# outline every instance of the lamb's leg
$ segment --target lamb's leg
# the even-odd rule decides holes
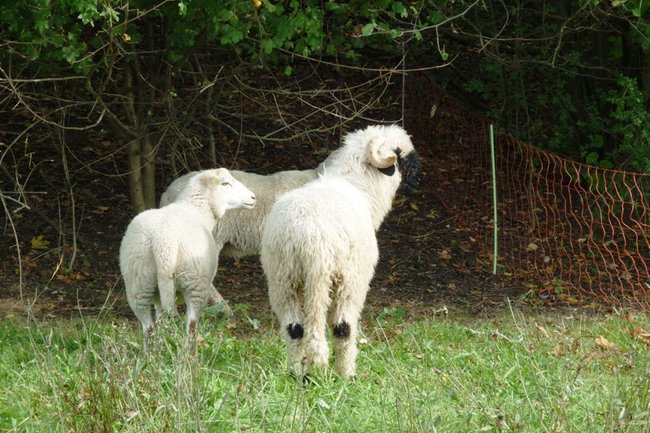
[[[280,333],[287,346],[287,363],[290,373],[297,378],[302,378],[305,373],[304,367],[302,362],[303,354],[303,343],[304,329],[302,323],[302,318],[300,302],[295,292],[283,287],[289,287],[276,283],[269,282],[269,298],[272,309],[276,315],[280,324]]]
[[[145,353],[148,352],[148,344],[149,338],[152,332],[153,332],[153,328],[154,324],[151,315],[151,310],[148,312],[149,318],[143,320],[141,317],[141,321],[143,332],[143,349]]]
[[[356,372],[356,360],[358,352],[357,343],[359,321],[368,288],[360,289],[349,287],[343,287],[338,298],[334,301],[334,307],[331,312],[329,320],[333,332],[335,352],[335,369],[343,378],[351,378],[355,376]]]
[[[186,327],[188,338],[188,343],[191,351],[196,353],[198,340],[198,318],[199,314],[189,302],[187,304],[187,310]]]
[[[214,286],[213,284],[210,291],[210,296],[208,300],[208,305],[221,305],[222,309],[222,313],[227,317],[233,317],[234,314],[227,302]]]
[[[157,321],[162,316],[176,314],[176,290],[175,279],[181,271],[176,269],[178,250],[178,246],[164,237],[160,239],[153,238],[152,249],[157,252],[154,255],[156,274],[156,280],[158,288],[158,294],[160,305],[156,304]]]
[[[201,283],[188,285],[183,291],[187,307],[186,320],[186,329],[190,343],[195,349],[198,336],[198,320],[202,311],[208,303],[211,291],[213,287],[210,282],[203,282]]]
[[[141,324],[143,332],[143,348],[146,353],[148,350],[148,340],[150,335],[153,330],[154,324],[151,308],[153,295],[155,288],[147,288],[149,289],[133,290],[127,290],[127,300],[134,313]],[[131,293],[135,293],[135,295],[131,295]]]
[[[230,307],[227,302],[219,292],[214,285],[211,286],[210,295],[208,301],[208,305],[222,305],[222,310],[223,314],[227,317],[231,317],[234,315]],[[218,267],[219,257],[219,253],[223,248],[224,245],[220,243],[215,243],[215,259],[213,264],[211,281],[213,281],[217,271]]]
[[[155,303],[157,319],[164,315],[173,315],[177,312],[176,307],[176,292],[173,274],[158,274],[158,279],[159,303]]]

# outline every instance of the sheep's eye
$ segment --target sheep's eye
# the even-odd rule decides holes
[[[225,181],[221,182],[221,185],[224,186],[231,186],[231,184],[229,182]]]

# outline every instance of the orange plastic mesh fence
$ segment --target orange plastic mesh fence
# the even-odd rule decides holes
[[[604,169],[575,162],[535,148],[508,135],[495,132],[498,246],[498,272],[508,274],[525,286],[536,290],[539,296],[556,298],[570,303],[600,300],[612,305],[636,305],[645,308],[650,307],[650,174],[634,173]],[[429,120],[417,125],[418,133],[430,139],[430,143],[421,143],[418,147],[431,146],[432,160],[428,169],[433,175],[437,197],[454,217],[458,227],[469,231],[490,270],[493,253],[493,211],[489,124],[486,119],[473,113],[425,77],[409,77],[408,92],[409,109],[431,114]]]

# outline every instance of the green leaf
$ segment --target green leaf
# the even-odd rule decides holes
[[[397,14],[402,18],[406,18],[408,17],[408,13],[406,8],[402,2],[394,2],[392,6],[392,8],[393,12]]]
[[[116,23],[119,22],[119,14],[116,10],[111,7],[106,6],[104,10],[99,14],[101,17],[106,18],[108,17],[108,21],[112,23]]]
[[[609,169],[613,169],[614,167],[614,163],[611,161],[606,159],[602,159],[604,160],[599,161],[598,165],[602,168]]]
[[[364,36],[368,36],[372,34],[375,28],[375,24],[373,23],[368,23],[362,27],[362,35]]]
[[[32,238],[31,243],[31,248],[35,250],[46,250],[49,248],[50,242],[46,240],[45,240],[43,235],[39,235],[36,237]]]
[[[598,164],[598,162],[599,154],[596,152],[590,152],[586,155],[585,160],[585,161],[587,164],[594,165]]]
[[[269,55],[276,47],[274,41],[270,39],[266,39],[261,41],[260,46],[265,55]]]
[[[241,30],[237,29],[231,27],[220,39],[220,44],[225,45],[236,43],[242,40],[244,36],[243,32]]]

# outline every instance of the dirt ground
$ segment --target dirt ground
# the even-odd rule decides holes
[[[2,238],[6,246],[2,250],[0,280],[6,281],[0,293],[0,318],[25,313],[28,309],[37,317],[57,317],[94,316],[105,314],[133,318],[126,301],[118,267],[119,241],[132,216],[125,177],[95,176],[90,172],[80,172],[74,205],[77,213],[77,245],[67,235],[62,243],[53,228],[58,217],[73,205],[69,198],[46,200],[37,195],[31,197],[32,210],[15,213],[12,222],[16,228],[21,249],[18,253],[12,226],[6,222]],[[421,186],[418,190],[409,194],[398,193],[393,209],[379,231],[380,259],[367,301],[366,315],[398,313],[406,318],[442,314],[450,309],[470,314],[487,314],[496,309],[504,308],[507,300],[518,303],[526,289],[489,274],[490,264],[474,251],[471,234],[443,212],[443,207],[433,199],[432,190],[436,180],[431,169],[434,162],[425,145],[420,151],[423,167]],[[231,304],[251,317],[267,317],[270,313],[263,274],[257,256],[238,260],[221,258],[216,281],[217,288]],[[55,158],[40,174],[43,178],[62,176]],[[299,164],[285,159],[275,164],[277,170],[294,167]]]

